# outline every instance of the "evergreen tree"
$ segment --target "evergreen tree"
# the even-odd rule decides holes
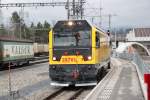
[[[36,26],[35,28],[33,21],[30,26],[30,31],[29,29],[31,37],[29,38],[34,41],[35,41],[35,30]]]
[[[50,29],[50,25],[46,20],[44,23],[44,28]]]
[[[51,28],[50,24],[46,21],[44,23],[44,32],[43,36],[45,41],[43,42],[48,43],[48,40],[49,32],[51,29]]]
[[[30,28],[35,28],[34,23],[32,21]]]
[[[42,42],[42,35],[43,29],[42,31],[43,27],[43,26],[39,21],[35,29],[35,42]]]
[[[12,15],[11,19],[12,25],[14,29],[13,31],[14,31],[15,38],[16,37],[21,38],[22,36],[21,32],[23,21],[20,17],[16,11],[12,13]]]
[[[11,19],[12,23],[20,23],[21,21],[21,19],[17,12],[16,11],[12,13],[12,15]]]

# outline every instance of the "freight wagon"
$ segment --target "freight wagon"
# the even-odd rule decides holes
[[[20,40],[4,39],[0,38],[0,68],[8,66],[9,63],[14,66],[16,65],[16,66],[25,64],[29,64],[29,61],[33,60],[34,56],[33,46],[33,42],[25,40]]]
[[[44,55],[48,55],[49,51],[48,48],[48,44],[44,43],[34,43],[33,45],[34,51],[34,55],[37,56]]]

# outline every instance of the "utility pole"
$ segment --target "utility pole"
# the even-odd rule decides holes
[[[102,25],[102,8],[103,10],[102,5],[102,1],[100,0],[100,10],[99,8],[100,12],[100,24],[99,22],[100,26],[99,24],[100,28]]]
[[[109,25],[108,29],[111,30],[111,20],[112,16],[113,15],[109,14],[108,15],[109,20],[108,18],[109,23],[108,21]]]
[[[2,20],[2,12],[0,7],[0,26],[1,28]],[[0,0],[0,4],[1,4],[1,0]]]
[[[94,24],[94,17],[92,17],[92,18],[91,21],[92,19],[92,24]]]
[[[67,0],[67,2],[65,8],[67,11],[67,18],[69,21],[70,17],[70,7],[69,3],[70,5],[69,0]]]
[[[73,16],[76,17],[76,9],[75,0],[73,0],[72,10],[73,12]]]
[[[108,21],[109,25],[108,30],[112,31],[111,30],[111,23],[113,15],[114,16],[118,16],[115,14],[108,14]]]
[[[108,16],[108,22],[109,24],[108,31],[110,35],[110,41],[112,39],[111,30],[111,26],[112,22],[111,24],[112,18],[114,16],[118,16],[115,14],[110,14],[106,15]],[[112,42],[110,42],[111,44],[112,46]],[[116,36],[116,32],[115,35]],[[115,38],[116,38],[117,37],[115,37]]]
[[[81,15],[81,19],[83,19],[84,11],[83,4],[84,0],[80,0],[80,9]]]
[[[68,12],[68,19],[83,19],[84,12],[84,8],[83,8],[85,1],[86,0],[80,0],[76,1],[78,0],[73,0],[71,1],[72,5],[70,5],[70,1],[68,0],[67,1],[67,3],[66,8]]]
[[[116,27],[115,30],[115,48],[117,48],[117,36]]]
[[[20,24],[19,22],[20,26],[20,39],[22,39],[23,29],[24,31],[23,27],[24,29],[23,25],[24,13],[24,7],[21,7],[20,14],[19,13],[20,19]]]
[[[100,26],[99,24],[100,28],[102,25],[102,8],[100,8],[100,24],[99,22]]]

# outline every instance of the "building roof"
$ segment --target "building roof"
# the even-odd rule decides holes
[[[134,29],[135,35],[135,37],[150,37],[150,28],[136,28]]]

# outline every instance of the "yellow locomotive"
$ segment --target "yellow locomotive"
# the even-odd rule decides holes
[[[52,30],[50,31],[49,36],[49,75],[51,79],[51,85],[60,86],[67,86],[71,85],[80,86],[85,86],[96,85],[97,83],[100,79],[103,74],[104,68],[109,67],[110,61],[110,44],[109,46],[110,41],[109,37],[106,33],[99,29],[91,25],[85,20],[69,20],[65,21],[58,21]]]

